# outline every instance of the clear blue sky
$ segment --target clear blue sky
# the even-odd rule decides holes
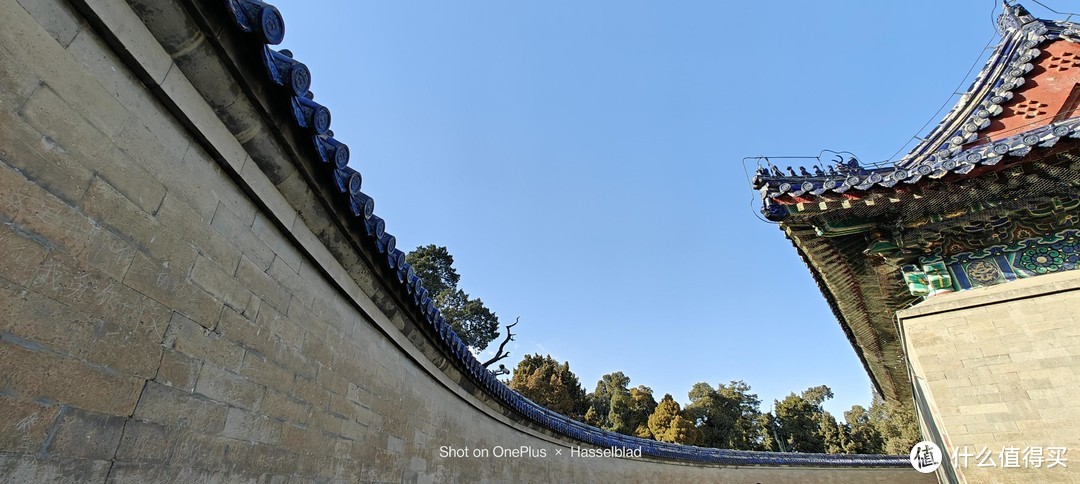
[[[744,156],[816,155],[821,149],[850,150],[866,162],[886,159],[909,141],[953,93],[994,32],[991,11],[1000,12],[998,0],[871,2],[841,1],[418,1],[275,1],[286,21],[285,46],[312,69],[314,98],[332,109],[335,136],[352,147],[352,167],[364,173],[364,187],[404,251],[430,242],[450,248],[465,291],[480,298],[506,322],[521,317],[508,366],[536,351],[568,362],[590,392],[602,374],[616,371],[684,403],[692,383],[746,380],[769,409],[773,400],[814,385],[830,385],[837,397],[825,406],[838,417],[853,404],[870,404],[870,381],[808,272],[780,230],[756,218],[757,203],[740,164]],[[1056,18],[1036,4],[1026,4],[1038,16]],[[1047,3],[1064,11],[1064,0]]]

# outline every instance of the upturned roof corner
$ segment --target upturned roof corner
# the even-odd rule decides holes
[[[1047,266],[1024,265],[1022,251],[1049,249],[1045,244],[1069,244],[1080,218],[1080,25],[1067,21],[1037,19],[1021,5],[1006,2],[998,19],[1000,41],[968,89],[926,137],[899,160],[867,165],[849,154],[833,152],[833,162],[811,167],[779,167],[763,156],[750,185],[761,194],[763,216],[779,225],[805,262],[880,394],[891,400],[910,398],[910,383],[894,318],[896,311],[934,295],[1072,268],[1070,260],[1057,264],[1045,257]],[[1001,272],[967,274],[968,263],[981,257],[1002,257]],[[996,268],[984,260],[979,267]]]
[[[812,172],[803,167],[783,169],[768,163],[759,167],[752,185],[763,197],[762,211],[769,220],[779,221],[788,216],[784,206],[842,198],[857,198],[874,191],[889,193],[903,190],[926,179],[956,178],[983,173],[989,167],[1009,165],[1019,161],[1035,149],[1052,147],[1063,138],[1080,138],[1080,119],[1073,116],[1071,105],[1064,99],[1066,105],[1050,105],[1032,97],[1032,91],[1039,89],[1033,79],[1052,70],[1057,76],[1080,80],[1080,25],[1072,22],[1043,20],[1034,17],[1021,5],[1006,5],[999,19],[1001,41],[973,82],[957,103],[927,136],[905,156],[896,161],[863,166],[852,157],[840,160],[832,165],[812,167]]]

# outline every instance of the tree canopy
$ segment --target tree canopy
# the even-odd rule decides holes
[[[445,246],[428,245],[419,247],[406,255],[406,259],[429,292],[443,317],[467,346],[477,350],[485,349],[494,339],[499,338],[499,322],[497,316],[485,306],[480,298],[474,299],[458,287],[460,276],[453,266],[454,259]]]
[[[886,402],[876,397],[868,409],[856,404],[845,412],[841,422],[824,409],[824,403],[834,396],[829,386],[816,386],[775,401],[771,412],[763,413],[760,409],[760,400],[745,381],[732,381],[714,386],[704,382],[695,383],[688,393],[689,402],[684,408],[668,393],[657,403],[650,388],[642,385],[630,388],[631,378],[619,371],[603,375],[597,383],[594,391],[585,396],[576,376],[570,371],[569,364],[538,355],[528,355],[521,361],[508,384],[532,400],[551,409],[603,429],[658,441],[727,449],[819,453],[879,454],[906,455],[921,438],[916,414],[912,403]]]
[[[630,378],[619,371],[602,376],[593,392],[587,395],[589,406],[585,422],[601,428],[629,435],[651,437],[647,421],[657,405],[651,388],[644,386],[628,388]]]
[[[678,404],[669,393],[665,395],[648,419],[648,427],[655,439],[659,441],[691,445],[697,445],[701,443],[702,433],[691,420],[685,417]]]
[[[514,371],[507,385],[531,400],[550,409],[579,420],[583,418],[589,407],[585,394],[576,375],[571,371],[568,363],[561,363],[553,359],[550,355],[546,356],[537,354],[525,356]]]
[[[762,415],[759,410],[760,401],[756,394],[750,393],[750,386],[742,381],[733,381],[728,384],[718,384],[715,389],[707,383],[702,382],[694,385],[689,393],[690,403],[686,408],[687,414],[703,433],[702,445],[711,447],[746,450],[764,450],[764,441],[765,437],[762,427]]]

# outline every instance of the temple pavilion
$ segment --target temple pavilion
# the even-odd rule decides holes
[[[758,169],[752,186],[761,193],[763,215],[778,225],[801,256],[869,374],[878,393],[889,400],[912,400],[912,385],[897,323],[897,312],[945,294],[973,290],[1075,269],[1080,261],[1080,110],[1080,24],[1036,19],[1023,6],[1006,4],[998,23],[1002,40],[966,93],[930,134],[902,159],[876,167],[865,166],[852,157],[843,157],[830,166],[780,168],[764,162]]]

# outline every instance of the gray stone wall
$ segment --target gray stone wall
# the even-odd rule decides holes
[[[649,460],[572,458],[572,443],[516,423],[509,411],[458,386],[461,376],[432,358],[417,333],[402,334],[404,313],[380,292],[377,281],[355,258],[344,262],[321,241],[330,232],[311,230],[280,187],[297,185],[296,177],[267,176],[127,5],[116,1],[0,0],[0,482],[550,482],[673,481],[926,482],[911,470],[708,467]],[[495,450],[499,447],[543,449],[548,457],[451,458],[439,455],[441,446]],[[92,10],[95,28],[82,15]]]
[[[985,448],[992,454],[992,463],[969,456],[966,467],[961,459],[953,471],[967,482],[1080,482],[1076,452],[1080,447],[1080,271],[1070,271],[1017,281],[997,286],[938,296],[898,314],[908,355],[919,388],[926,397],[923,406],[927,422],[940,436],[940,445],[951,454],[978,453]],[[1065,447],[1068,468],[1057,466],[1048,469],[1049,458],[1038,469],[1023,460],[1025,448],[1041,448],[1045,458],[1050,447]],[[1019,468],[1005,468],[1001,453],[1008,447],[1020,449]]]

